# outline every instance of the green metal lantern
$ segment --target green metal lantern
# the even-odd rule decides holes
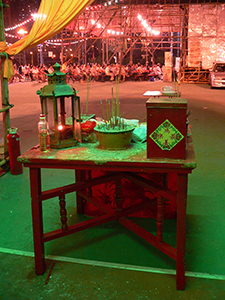
[[[42,114],[45,114],[47,122],[49,123],[50,143],[51,148],[60,148],[71,147],[76,145],[77,141],[82,142],[81,133],[80,101],[80,97],[76,96],[76,90],[71,86],[66,83],[66,74],[60,71],[60,66],[57,62],[53,67],[55,71],[51,74],[47,74],[48,78],[48,84],[36,92],[40,97]]]

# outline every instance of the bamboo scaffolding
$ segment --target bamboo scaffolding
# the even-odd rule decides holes
[[[151,3],[145,2],[136,4],[135,1],[125,1],[129,2],[129,6],[126,6],[126,14],[124,14],[124,8],[120,5],[107,6],[108,10],[104,5],[101,9],[97,8],[91,11],[91,16],[89,11],[86,11],[77,18],[74,27],[74,33],[76,30],[76,41],[84,40],[82,39],[93,41],[78,60],[80,64],[85,56],[86,57],[92,46],[99,40],[107,44],[111,43],[111,49],[114,48],[108,59],[106,54],[107,63],[111,63],[115,54],[120,52],[120,64],[122,63],[123,59],[129,52],[132,53],[136,45],[147,42],[148,46],[145,46],[146,52],[153,54],[157,49],[168,50],[172,47],[175,49],[180,50],[180,46],[183,39],[182,34],[182,29],[184,25],[184,10],[178,5],[171,4],[167,5],[163,4],[159,13],[159,8],[151,5]],[[157,21],[152,28],[160,28],[160,31],[164,33],[157,36],[149,36],[146,30],[145,31],[137,18],[138,13],[148,17],[152,21],[157,18]],[[124,34],[117,36],[108,34],[108,29],[115,30],[113,31],[120,30]],[[95,20],[95,24],[90,29],[86,28],[90,17]],[[179,40],[175,40],[171,39],[171,32],[179,32]],[[124,43],[128,41],[128,39],[130,44],[124,54]],[[96,26],[98,21],[100,21],[102,25],[101,29],[97,30]],[[102,60],[104,60],[104,50],[108,53],[102,45]],[[80,23],[84,24],[84,30],[79,30]],[[74,40],[74,34],[73,37],[63,40],[68,41]],[[186,22],[184,26],[188,26]],[[132,55],[130,57],[132,61]],[[69,60],[70,62],[73,57]]]
[[[2,106],[1,113],[3,113],[3,124],[4,144],[4,158],[8,157],[8,151],[7,138],[8,130],[10,127],[10,108],[12,107],[9,103],[9,102],[8,79],[3,77],[3,71],[4,65],[2,62],[3,61],[5,57],[1,55],[0,57],[1,61],[1,89],[2,101]],[[4,25],[4,21],[3,8],[8,6],[2,3],[2,0],[0,0],[0,41],[3,42],[5,41]]]

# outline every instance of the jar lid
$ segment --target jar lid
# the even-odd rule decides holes
[[[13,127],[12,127],[8,129],[9,133],[12,134],[16,134],[18,129],[19,128]]]

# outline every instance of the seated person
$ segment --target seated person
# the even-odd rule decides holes
[[[109,64],[108,64],[105,69],[105,73],[107,77],[108,75],[110,77],[110,81],[113,81],[114,79],[114,75],[111,69],[111,65]]]

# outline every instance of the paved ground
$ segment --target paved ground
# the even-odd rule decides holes
[[[36,91],[46,84],[27,82],[9,84],[9,95],[10,103],[14,103],[14,107],[11,111],[11,126],[17,126],[21,137],[21,144],[22,152],[34,144],[38,142],[37,135],[37,126],[40,110],[40,101]],[[181,93],[181,97],[187,98],[189,109],[192,110],[192,114],[189,118],[194,131],[200,126],[207,126],[207,119],[211,121],[215,114],[221,115],[224,111],[225,101],[224,102],[225,93],[224,89],[216,89],[211,90],[208,85],[186,84],[181,84],[180,89]],[[146,99],[141,95],[147,90],[160,90],[163,85],[174,85],[163,82],[133,82],[127,81],[119,85],[118,91],[121,104],[121,114],[128,118],[136,118],[144,122],[146,115],[146,110],[145,105]],[[91,82],[90,87],[88,106],[88,113],[94,113],[98,116],[102,116],[101,106],[99,100],[103,101],[107,98],[111,98],[111,91],[113,86],[115,98],[116,88],[116,84],[108,82],[103,83]],[[81,99],[82,110],[86,112],[87,92],[87,84],[74,83],[74,86],[78,93]],[[204,122],[199,122],[199,112],[203,113]]]
[[[71,259],[71,263],[61,262],[56,262],[49,283],[45,285],[48,273],[52,264],[49,260],[47,273],[43,276],[35,276],[34,272],[33,259],[24,255],[33,249],[29,193],[29,176],[26,169],[22,175],[13,176],[9,173],[0,178],[1,201],[0,246],[0,299],[118,299],[211,299],[225,299],[225,258],[224,254],[225,244],[224,198],[225,186],[225,141],[224,137],[225,119],[225,90],[216,89],[212,91],[207,85],[181,84],[180,89],[182,96],[188,100],[188,108],[193,112],[189,118],[192,128],[197,164],[197,168],[189,178],[188,202],[187,211],[187,244],[186,269],[192,276],[187,278],[187,287],[185,291],[181,292],[175,290],[174,275],[158,274],[76,264],[72,262],[73,257],[96,259],[101,248],[105,251],[117,243],[116,250],[121,254],[102,257],[108,262],[118,257],[118,263],[145,265],[161,268],[173,269],[175,266],[156,253],[151,256],[152,262],[147,261],[148,252],[143,245],[139,245],[138,241],[129,237],[124,244],[111,233],[109,242],[102,240],[96,235],[91,242],[86,244],[88,250],[80,249],[79,240],[90,238],[93,232],[86,235],[78,236],[77,249],[71,250],[71,241],[67,241],[46,247],[49,254],[63,256],[62,261],[67,257]],[[24,152],[38,143],[37,126],[40,110],[40,103],[36,92],[43,84],[27,82],[9,85],[10,102],[15,105],[11,112],[11,126],[17,126],[21,139],[21,151]],[[119,85],[119,97],[121,104],[121,112],[124,117],[144,121],[146,116],[145,99],[142,95],[146,90],[160,90],[162,86],[170,83],[158,82],[124,82]],[[88,109],[88,113],[94,113],[98,116],[102,116],[100,101],[111,97],[112,83],[91,83]],[[87,84],[75,84],[74,88],[78,89],[84,111],[86,106],[87,92]],[[126,260],[132,247],[137,255],[134,262]],[[54,173],[50,172],[46,174],[46,183],[51,183]],[[13,249],[20,250],[22,255],[13,255]],[[64,180],[68,181],[70,173],[64,173]],[[58,182],[63,178],[56,175]],[[112,229],[105,227],[106,232]],[[99,244],[98,250],[93,248]],[[0,126],[0,139],[2,130]]]

